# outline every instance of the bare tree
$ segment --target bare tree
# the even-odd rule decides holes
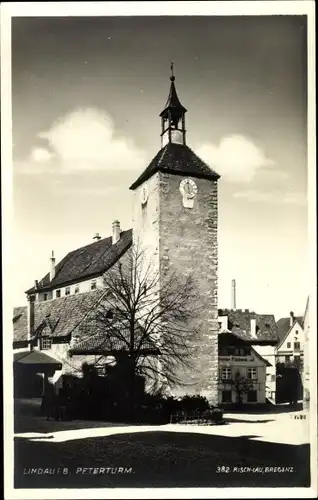
[[[179,374],[185,369],[193,369],[193,358],[197,348],[198,331],[193,325],[193,317],[197,315],[200,309],[197,299],[195,283],[191,276],[177,276],[175,272],[163,279],[155,267],[138,245],[134,245],[104,276],[104,292],[98,303],[87,317],[86,327],[90,333],[85,342],[86,347],[79,353],[112,356],[116,359],[125,358],[128,371],[130,375],[130,397],[132,404],[134,399],[135,377],[140,375],[151,381],[153,389],[162,389],[167,386],[185,384]]]
[[[243,395],[247,393],[251,390],[253,389],[253,380],[243,376],[239,371],[237,371],[234,376],[231,380],[232,387],[233,387],[236,393],[237,404],[240,405],[242,404]]]

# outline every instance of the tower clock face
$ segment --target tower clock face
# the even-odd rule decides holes
[[[141,203],[142,205],[146,204],[146,203],[148,199],[148,190],[147,185],[144,185],[141,190],[140,197],[141,195]]]
[[[198,188],[194,180],[190,178],[185,178],[180,182],[180,186],[179,188],[181,193],[183,197],[190,199],[192,199],[196,196]]]

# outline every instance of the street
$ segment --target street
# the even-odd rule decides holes
[[[297,418],[304,412],[286,412],[269,414],[226,414],[226,424],[208,426],[173,424],[154,426],[113,424],[104,422],[48,421],[43,417],[30,414],[21,415],[16,423],[15,440],[15,488],[47,488],[152,487],[171,487],[278,486],[309,486],[309,450],[306,419]]]

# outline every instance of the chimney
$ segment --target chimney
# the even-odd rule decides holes
[[[94,237],[93,238],[94,240],[99,241],[101,239],[101,235],[100,237],[99,233],[96,233]]]
[[[294,323],[295,319],[294,314],[291,310],[290,315],[290,327],[292,327]]]
[[[55,276],[55,262],[54,251],[52,251],[52,256],[50,258],[51,265],[50,270],[50,281],[52,281]]]
[[[251,335],[252,337],[256,337],[256,318],[251,318],[250,321]]]
[[[236,310],[236,282],[234,278],[232,281],[232,301],[231,308],[234,310]]]
[[[35,296],[33,295],[29,295],[28,297],[27,318],[27,340],[30,341],[30,340],[34,333],[35,312],[34,311],[35,305],[34,307],[35,301]],[[28,345],[28,348],[31,352],[32,348],[31,343],[29,341]]]
[[[120,226],[120,222],[117,220],[115,220],[112,224],[112,244],[114,245],[120,238],[121,229]]]
[[[219,321],[221,324],[221,330],[223,331],[227,331],[228,329],[228,316],[226,315],[222,316],[219,316]]]

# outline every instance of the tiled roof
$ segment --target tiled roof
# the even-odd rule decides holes
[[[288,318],[282,318],[277,321],[277,325],[279,341],[282,342],[285,337],[290,329],[290,317],[286,317]],[[299,322],[300,325],[303,329],[303,318],[301,317],[295,317],[294,319]]]
[[[27,340],[27,308],[26,306],[24,307],[15,307],[13,313],[13,339],[15,342]]]
[[[132,243],[132,230],[122,231],[118,242],[112,245],[112,237],[105,238],[70,252],[56,265],[55,276],[51,282],[49,272],[38,284],[38,289],[42,291],[66,285],[75,282],[79,282],[90,277],[101,275],[108,269],[113,266],[118,259],[128,250]],[[34,286],[25,293],[32,293],[35,291]]]
[[[67,337],[75,343],[70,350],[70,354],[95,354],[118,351],[125,349],[127,350],[127,344],[125,338],[129,341],[129,329],[120,328],[120,336],[112,333],[111,329],[108,335],[104,330],[101,333],[101,324],[96,325],[94,314],[99,311],[98,304],[102,303],[106,292],[105,288],[80,294],[72,295],[48,301],[38,302],[34,304],[35,309],[34,334],[33,338],[43,335],[47,335],[56,341],[58,338]],[[14,318],[16,318],[13,324],[14,336],[13,341],[16,346],[19,343],[27,341],[27,307],[21,308],[14,309]],[[155,352],[155,344],[147,339],[142,344],[142,351]],[[135,343],[139,342],[141,334],[141,330],[135,332]],[[110,306],[107,298],[106,307]],[[104,307],[103,303],[100,307]]]
[[[248,341],[251,343],[257,344],[258,342],[274,344],[278,342],[277,326],[275,320],[274,315],[268,314],[257,314],[248,310],[243,310],[219,309],[219,316],[228,316],[228,328],[231,332],[244,341]],[[251,319],[256,318],[256,337],[252,336],[251,331]]]
[[[129,333],[128,327],[126,330],[121,329],[120,334],[125,338],[119,338],[117,334],[112,334],[111,328],[107,334],[107,331],[103,332],[93,333],[77,343],[69,352],[71,355],[96,354],[110,355],[116,351],[128,351]],[[146,351],[154,353],[156,350],[155,344],[147,339],[142,342],[141,350],[144,352]],[[137,346],[140,339],[137,332],[135,332],[135,345]]]
[[[86,315],[100,299],[106,290],[96,290],[88,292],[76,294],[47,301],[35,302],[34,307],[34,333],[38,334],[40,330],[42,334],[47,334],[53,337],[67,337],[79,327]],[[21,342],[27,340],[27,307],[19,307],[14,309],[13,328],[13,342]]]
[[[173,143],[169,143],[161,149],[153,159],[149,165],[134,183],[130,187],[132,190],[136,188],[154,174],[159,171],[167,173],[183,175],[188,175],[200,178],[204,178],[213,180],[217,180],[220,176],[198,157],[188,146]]]

